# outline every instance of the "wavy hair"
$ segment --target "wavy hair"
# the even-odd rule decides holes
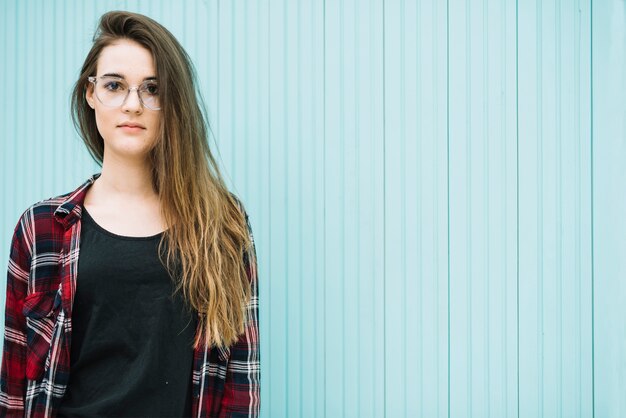
[[[242,204],[227,188],[208,144],[209,126],[202,97],[197,87],[196,71],[187,53],[171,33],[157,22],[143,15],[122,11],[111,11],[102,16],[71,96],[71,109],[73,123],[95,161],[102,166],[104,151],[104,142],[97,128],[95,114],[86,101],[85,93],[89,87],[88,77],[96,75],[97,62],[102,49],[120,39],[134,40],[151,52],[154,60],[159,86],[159,99],[162,115],[157,141],[149,156],[152,168],[153,187],[161,202],[161,212],[168,226],[159,245],[159,257],[176,284],[175,293],[182,289],[185,302],[198,313],[199,330],[196,334],[194,348],[203,343],[209,346],[227,347],[235,343],[239,335],[244,332],[246,321],[246,306],[252,294],[246,255],[253,244],[245,211]]]

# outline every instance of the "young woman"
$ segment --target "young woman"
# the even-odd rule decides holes
[[[72,95],[72,115],[77,128],[92,156],[103,168],[72,192],[34,204],[23,213],[14,231],[8,267],[4,343],[0,380],[0,417],[124,417],[258,417],[260,374],[256,255],[248,218],[241,203],[227,189],[207,143],[208,126],[196,91],[194,70],[189,57],[171,33],[151,18],[127,12],[110,12],[103,15]]]

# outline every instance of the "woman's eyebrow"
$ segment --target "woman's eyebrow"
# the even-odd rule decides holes
[[[104,76],[115,77],[123,79],[125,79],[126,78],[122,75],[117,73],[107,73],[102,76]],[[150,77],[145,77],[143,81],[153,80],[157,80],[157,77],[155,76],[148,76]]]

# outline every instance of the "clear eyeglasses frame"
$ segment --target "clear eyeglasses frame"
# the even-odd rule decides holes
[[[107,76],[96,77],[91,75],[87,80],[94,84],[95,95],[104,106],[114,108],[122,106],[126,101],[131,91],[136,91],[138,95],[140,103],[145,107],[152,110],[161,110],[159,102],[158,85],[155,80],[147,80],[137,86],[129,87],[125,80],[119,77]]]

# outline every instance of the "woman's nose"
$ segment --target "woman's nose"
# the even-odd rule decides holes
[[[136,88],[130,88],[128,92],[127,96],[123,104],[122,103],[122,108],[124,112],[132,112],[141,113],[143,110],[143,103],[142,103],[138,93],[138,89]]]

